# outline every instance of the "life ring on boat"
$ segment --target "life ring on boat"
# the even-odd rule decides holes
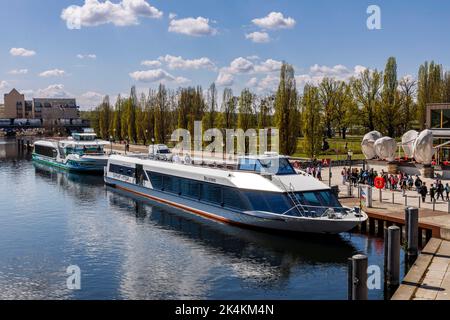
[[[383,189],[385,186],[385,180],[381,177],[376,177],[374,181],[374,186],[378,189]]]

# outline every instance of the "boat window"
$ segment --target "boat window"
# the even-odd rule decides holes
[[[151,172],[147,172],[148,176],[149,175],[153,188],[157,190],[161,190],[163,187],[163,179],[162,175],[157,173]]]
[[[281,214],[286,212],[293,207],[288,202],[285,194],[271,193],[264,193],[264,196],[267,203],[270,209],[269,213],[270,212],[277,213]]]
[[[236,189],[225,187],[223,189],[223,200],[224,206],[230,208],[234,209],[247,210],[249,209],[248,206],[243,198],[242,199],[241,191]]]
[[[280,175],[289,175],[296,174],[295,170],[294,169],[287,158],[277,158],[275,159],[260,159],[259,161],[262,167],[261,171],[266,172],[273,174]]]
[[[239,171],[255,171],[256,169],[257,160],[244,158],[245,159],[240,159],[240,160],[238,168]]]
[[[180,179],[176,177],[170,176],[165,176],[167,175],[163,176],[163,185],[164,191],[171,193],[178,194],[180,193]]]
[[[320,197],[322,201],[321,201],[323,205],[331,207],[340,207],[341,205],[338,200],[336,196],[330,191],[320,191],[319,193],[319,197]]]
[[[311,206],[318,206],[318,207],[322,205],[316,193],[312,192],[306,192],[301,195],[303,195],[304,203]]]
[[[39,155],[51,158],[56,158],[57,156],[57,151],[55,148],[47,146],[35,145],[35,147],[34,152]]]
[[[216,186],[211,184],[203,183],[202,185],[201,200],[212,203],[221,205],[222,203],[222,189],[220,186]]]
[[[200,199],[200,189],[201,185],[200,182],[195,181],[186,179],[181,179],[181,189],[182,195],[193,199]]]
[[[271,208],[265,200],[263,193],[259,192],[246,191],[245,194],[247,197],[250,203],[253,210],[258,211],[272,212]]]
[[[123,166],[112,164],[110,164],[109,169],[110,172],[126,176],[133,177],[134,177],[135,173],[135,169]]]

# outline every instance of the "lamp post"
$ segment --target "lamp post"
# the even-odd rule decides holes
[[[112,155],[113,149],[113,137],[111,134],[110,139],[110,155]]]
[[[350,173],[350,181],[349,194],[351,197],[352,193],[352,186],[353,180],[352,182],[353,178],[352,180],[353,175],[352,168],[352,161],[353,151],[351,150],[349,150],[347,154],[348,154],[348,156],[350,163],[349,167]]]

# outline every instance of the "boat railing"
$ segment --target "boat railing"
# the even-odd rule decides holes
[[[316,206],[300,204],[298,204],[281,214],[287,216],[291,215],[290,213],[294,211],[295,210],[302,211],[301,216],[304,217],[308,217],[321,218],[329,216],[333,213],[340,213],[344,215],[347,215],[349,209],[344,207],[338,207],[320,206]],[[319,215],[316,213],[321,212]]]

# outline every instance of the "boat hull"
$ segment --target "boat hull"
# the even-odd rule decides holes
[[[62,169],[73,172],[79,172],[97,174],[101,174],[104,172],[104,168],[107,164],[107,159],[94,159],[96,160],[88,159],[82,159],[84,158],[76,159],[69,159],[64,162],[34,154],[32,156],[33,161],[50,166],[56,167]]]
[[[155,190],[134,184],[110,178],[106,176],[105,183],[110,186],[141,197],[183,210],[190,213],[212,219],[221,222],[246,227],[259,228],[268,230],[307,233],[337,234],[351,230],[367,219],[365,214],[359,219],[353,219],[331,220],[327,218],[315,218],[295,217],[259,212],[244,212],[236,211],[203,202],[197,201],[184,197]]]

